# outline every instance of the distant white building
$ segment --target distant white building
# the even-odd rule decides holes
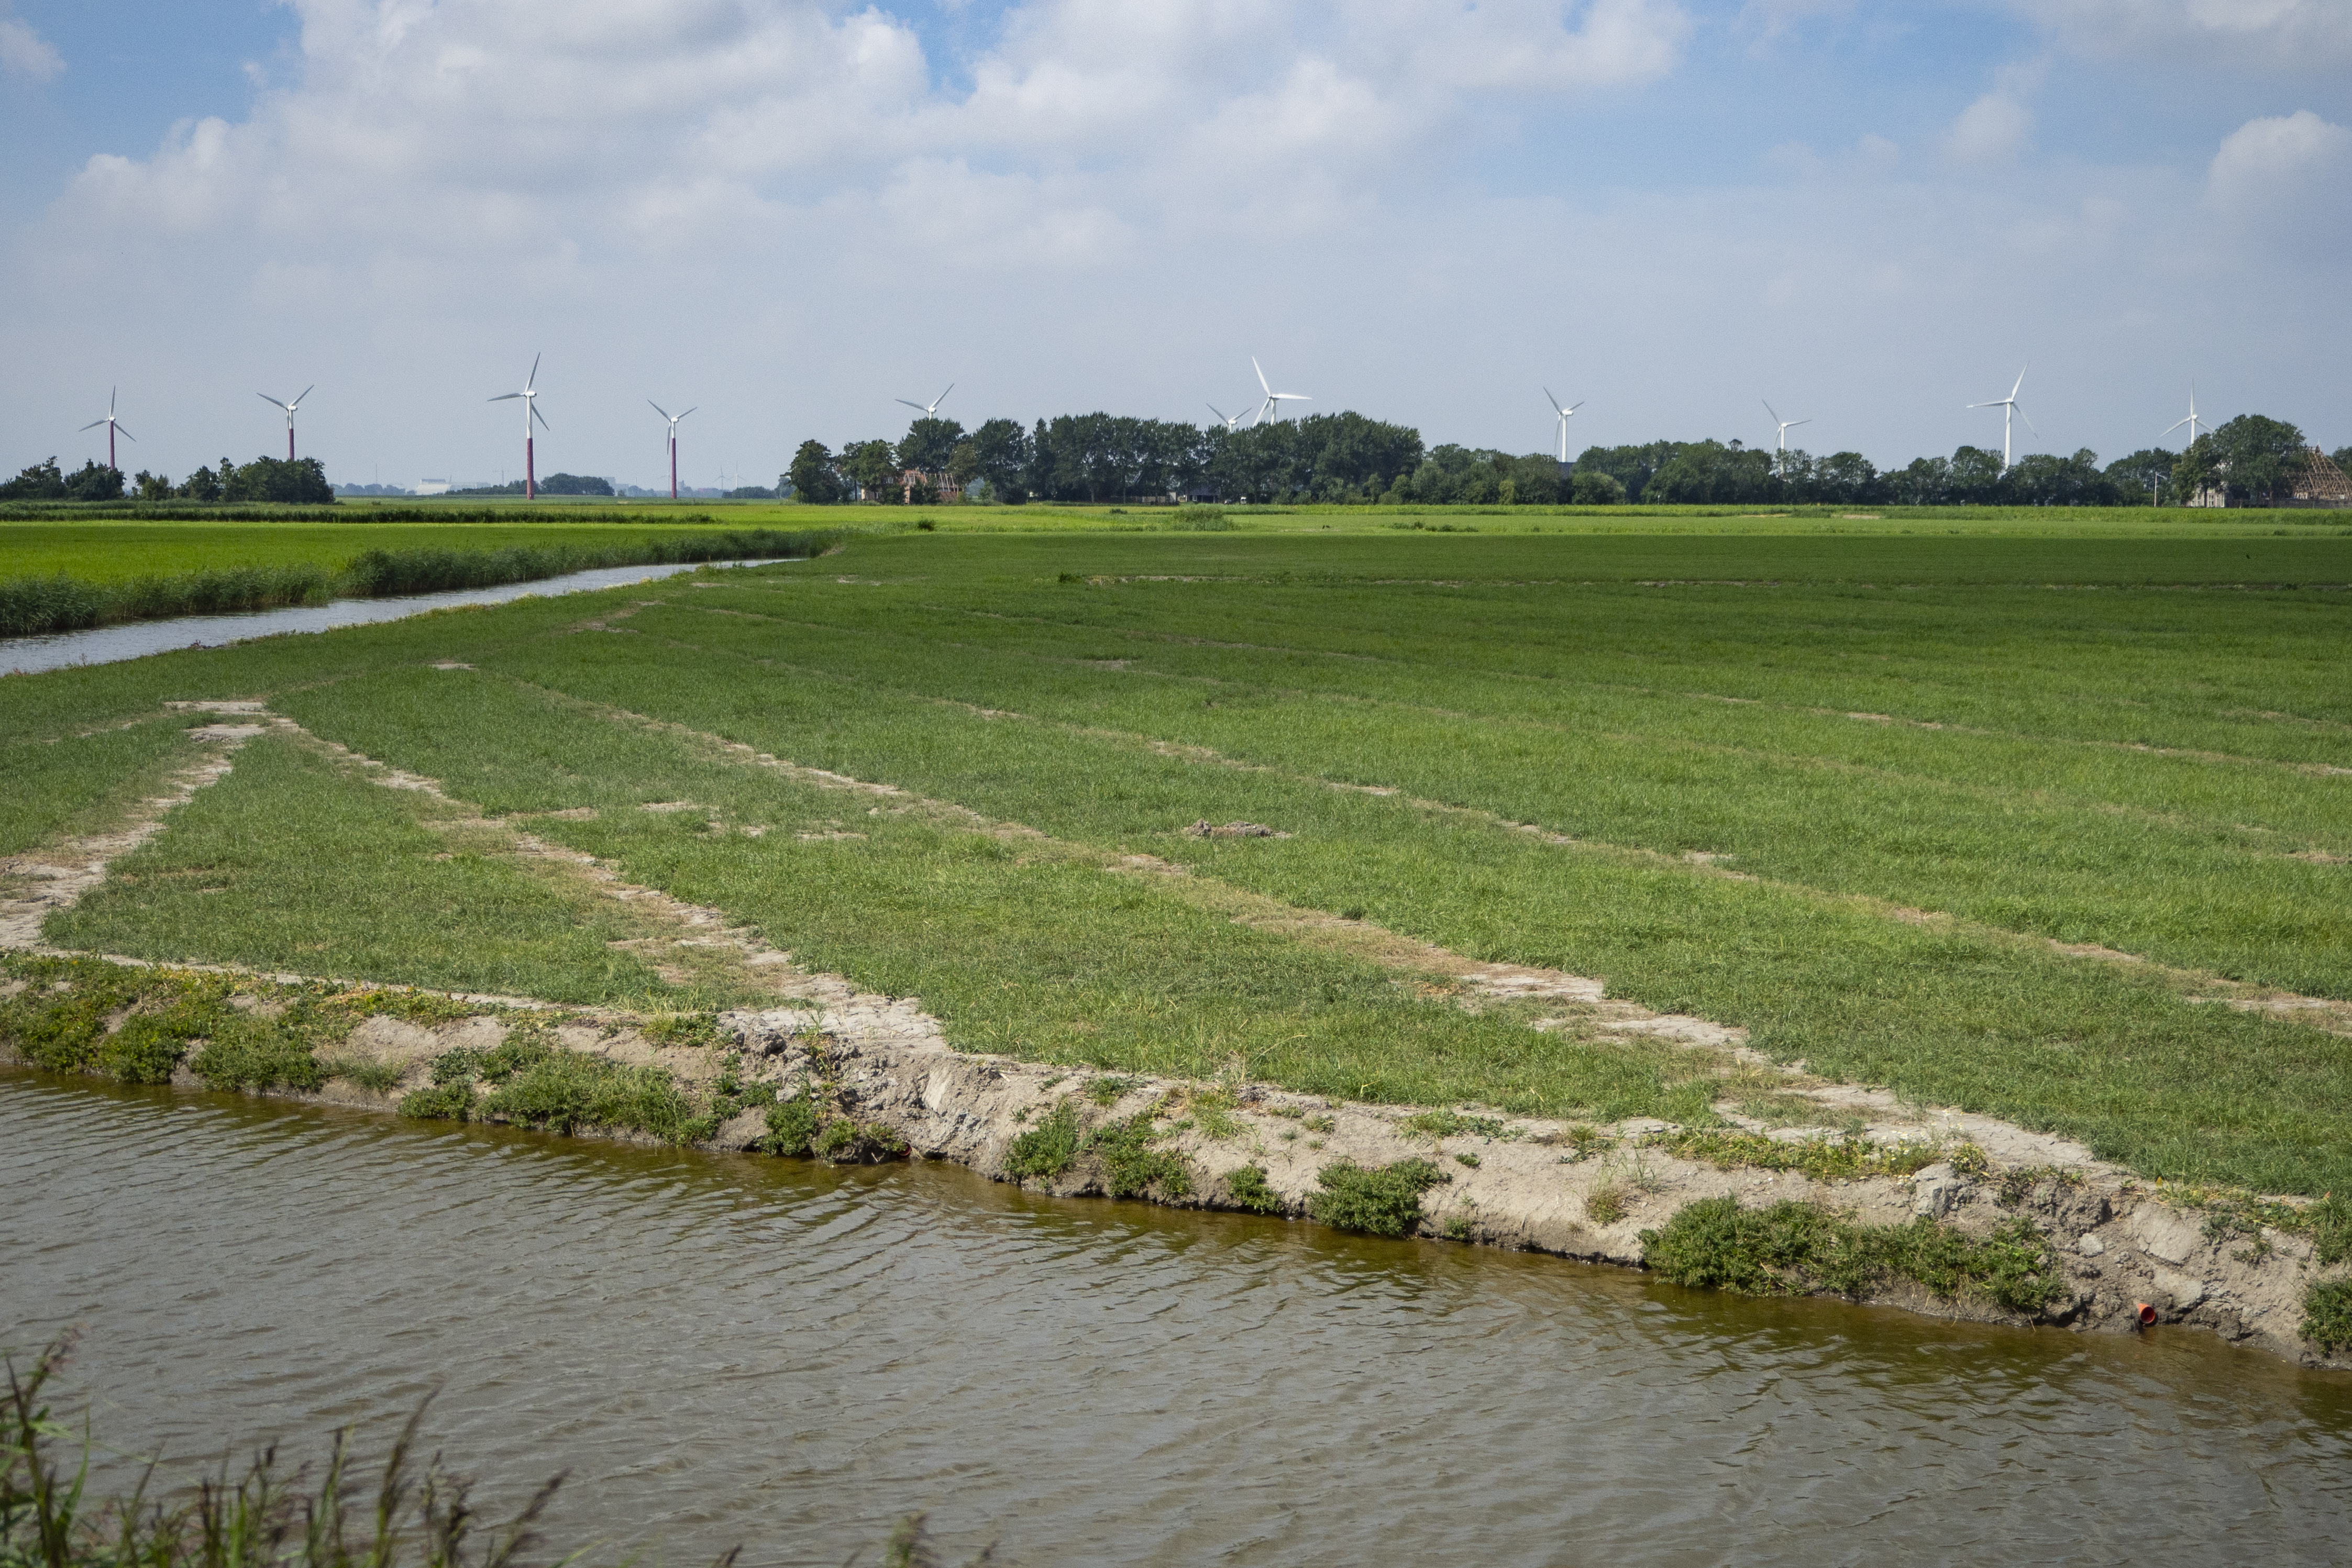
[[[453,487],[451,481],[444,479],[419,479],[415,493],[421,496],[443,495],[449,492]]]

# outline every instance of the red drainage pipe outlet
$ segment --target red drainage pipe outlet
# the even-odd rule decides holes
[[[2134,1317],[2137,1325],[2142,1328],[2154,1325],[2158,1316],[2157,1310],[2151,1304],[2145,1302],[2135,1302],[2134,1307]]]

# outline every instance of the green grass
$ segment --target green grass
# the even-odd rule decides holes
[[[719,586],[663,585],[0,683],[0,731],[38,740],[191,696],[259,696],[322,735],[438,781],[490,813],[593,808],[593,820],[532,821],[530,830],[759,929],[807,963],[926,1003],[961,1046],[1120,1071],[1212,1079],[1232,1066],[1304,1091],[1407,1103],[1704,1121],[1707,1091],[1673,1049],[1534,1033],[1503,1014],[1471,1017],[1364,962],[1232,923],[1164,879],[1105,869],[1136,853],[1304,909],[1349,912],[1469,954],[1606,976],[1612,994],[1746,1026],[1759,1047],[1825,1073],[2069,1133],[2150,1174],[2298,1194],[2352,1189],[2352,1046],[2304,1026],[2193,1003],[2160,971],[2064,957],[2049,942],[2086,942],[2326,996],[2352,996],[2352,541],[2329,533],[2121,538],[2093,518],[2081,537],[1664,535],[891,534]],[[433,861],[434,834],[350,805],[283,742],[262,742],[145,854],[184,874],[107,887],[52,937],[560,997],[643,995],[647,981],[559,896],[520,924],[469,912],[481,864]],[[793,780],[612,716],[606,705],[959,805],[1051,836],[1025,838]],[[1197,818],[1269,823],[1288,838],[1190,840],[1177,831]],[[602,635],[566,635],[600,607],[649,601]],[[435,911],[380,941],[374,916],[407,901]],[[244,879],[216,895],[188,879],[217,862]],[[1927,924],[1888,917],[1895,906],[1957,916]]]

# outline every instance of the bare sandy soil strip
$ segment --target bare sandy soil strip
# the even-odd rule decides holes
[[[1649,1035],[1705,1057],[1727,1080],[1743,1075],[1865,1122],[1864,1139],[1952,1153],[1910,1175],[1820,1183],[1799,1173],[1685,1160],[1643,1142],[1669,1124],[1638,1118],[1598,1129],[1465,1105],[1450,1115],[1326,1100],[1239,1079],[1206,1085],[961,1053],[917,998],[879,996],[835,975],[812,973],[712,910],[625,882],[605,866],[452,804],[456,826],[511,831],[511,849],[625,905],[644,931],[629,944],[654,961],[721,969],[791,1005],[721,1015],[731,1053],[655,1041],[627,1015],[583,1008],[556,1033],[564,1047],[665,1069],[685,1084],[707,1090],[735,1054],[753,1106],[722,1126],[711,1147],[750,1149],[767,1131],[760,1094],[813,1096],[832,1114],[887,1129],[919,1157],[950,1159],[1008,1181],[1014,1142],[1065,1105],[1097,1129],[1152,1110],[1168,1119],[1155,1148],[1181,1158],[1194,1173],[1182,1205],[1304,1214],[1327,1164],[1433,1159],[1448,1180],[1426,1195],[1415,1234],[1639,1267],[1642,1234],[1696,1199],[1730,1195],[1747,1206],[1789,1200],[1822,1203],[1864,1223],[1893,1225],[1927,1215],[1981,1238],[2015,1215],[2030,1215],[2061,1250],[2068,1293],[2038,1321],[2088,1331],[2136,1328],[2137,1308],[2305,1363],[2352,1367],[2352,1356],[2321,1357],[2296,1331],[2314,1259],[2308,1238],[2272,1227],[2218,1235],[2174,1200],[2066,1141],[1980,1117],[1900,1105],[1882,1091],[1823,1083],[1758,1058],[1737,1029],[1614,1002],[1599,981],[1540,968],[1481,963],[1372,925],[1287,907],[1146,857],[1123,858],[1106,871],[1142,877],[1242,921],[1452,984],[1462,1005],[1519,1005],[1542,1014],[1530,1026]],[[34,910],[13,912],[0,946],[37,947],[39,919],[99,883],[108,861],[159,832],[168,810],[226,772],[235,748],[269,727],[298,728],[249,702],[194,736],[215,749],[119,834],[74,841]],[[338,1078],[316,1099],[389,1111],[445,1050],[494,1047],[510,1026],[488,1015],[430,1027],[379,1015],[360,1025],[344,1049],[398,1068],[401,1078],[381,1095]],[[989,823],[965,808],[793,763],[678,725],[603,710],[808,782],[1055,846],[1030,828]],[[1933,1315],[2025,1322],[1981,1299],[1942,1299],[1906,1283],[1881,1300]],[[305,739],[380,784],[449,799],[436,784],[307,735]],[[1100,1158],[1083,1154],[1062,1174],[1026,1184],[1069,1195],[1108,1192],[1112,1176]],[[1261,1195],[1234,1191],[1244,1169],[1260,1173]],[[1774,1139],[1820,1138],[1827,1127],[1780,1129]]]

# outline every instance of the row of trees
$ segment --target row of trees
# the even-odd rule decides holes
[[[120,499],[124,492],[124,479],[119,469],[91,460],[71,474],[62,472],[54,456],[44,462],[25,468],[16,478],[0,484],[0,500],[108,500]]]
[[[801,445],[789,474],[798,498],[814,502],[840,500],[858,489],[870,498],[931,501],[980,482],[989,498],[1013,503],[1032,499],[1098,502],[1140,497],[1210,493],[1229,500],[1375,500],[1423,462],[1419,432],[1349,412],[1236,430],[1097,413],[1037,420],[1031,429],[1012,419],[992,419],[968,432],[956,420],[928,416],[916,419],[903,439],[852,442],[836,454],[814,439]]]
[[[225,457],[217,468],[202,467],[177,486],[167,476],[142,470],[129,481],[118,468],[90,461],[70,475],[61,472],[55,458],[23,469],[14,479],[0,484],[0,500],[114,500],[132,492],[141,500],[193,500],[201,501],[331,503],[337,500],[318,458],[278,459],[265,456],[242,466]]]

